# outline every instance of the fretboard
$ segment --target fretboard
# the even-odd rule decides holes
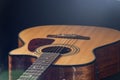
[[[44,70],[48,70],[47,69],[54,61],[55,60],[56,60],[59,55],[59,53],[43,53],[30,67],[16,80],[37,80],[40,76],[41,78],[42,74],[46,71]]]

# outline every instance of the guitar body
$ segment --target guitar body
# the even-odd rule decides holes
[[[120,31],[119,31],[112,29],[100,27],[90,26],[77,26],[73,25],[69,26],[65,25],[51,25],[49,26],[39,26],[23,30],[19,35],[18,44],[18,48],[14,50],[12,50],[9,54],[9,80],[14,80],[18,79],[21,74],[33,63],[41,56],[46,53],[50,52],[51,53],[56,53],[54,54],[60,53],[60,55],[45,71],[40,78],[36,79],[37,80],[99,80],[115,74],[119,72],[120,72]],[[35,73],[37,72],[32,72]]]

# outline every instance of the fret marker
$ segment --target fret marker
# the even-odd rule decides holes
[[[37,67],[33,66],[33,70],[34,69]]]
[[[46,57],[46,61],[47,60],[50,58]]]
[[[44,60],[41,62],[46,62]]]
[[[41,69],[44,69],[44,67],[41,67]]]
[[[29,75],[29,77],[32,77],[32,75]]]

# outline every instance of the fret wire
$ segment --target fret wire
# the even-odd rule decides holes
[[[56,57],[50,58],[53,59],[49,62],[52,62],[46,66],[42,67],[44,68],[43,71],[39,70],[38,70],[36,74],[39,75],[41,75],[51,64],[54,60],[54,58],[56,58],[58,56],[58,53],[57,56],[56,55],[55,53],[54,56],[56,56]],[[50,56],[52,55],[50,54],[49,54]],[[46,55],[46,54],[45,53],[45,55]],[[47,56],[48,56],[48,55],[47,54]]]
[[[41,55],[36,61],[36,62],[31,65],[25,72],[26,73],[23,73],[22,77],[21,75],[19,79],[16,80],[28,80],[34,79],[32,80],[38,80],[36,79],[40,76],[41,78],[41,76],[45,70],[49,67],[60,54],[61,53],[56,54],[58,53],[45,53]],[[63,48],[60,48],[56,50],[56,52],[60,52]],[[34,69],[36,68],[36,65],[39,70],[38,70]],[[32,69],[33,71],[32,70],[33,73],[29,73],[31,72]],[[35,71],[37,73],[35,74],[34,74]],[[38,66],[39,66],[39,67],[38,68]],[[40,68],[41,69],[39,69],[39,68]],[[23,78],[24,78],[25,79],[23,79]]]
[[[43,74],[43,73],[53,62],[60,54],[58,53],[59,54],[55,53],[43,53],[30,67],[19,77],[20,78],[16,80],[30,80],[28,79],[32,80],[30,79],[36,79]],[[47,58],[46,59],[46,57],[47,57]]]

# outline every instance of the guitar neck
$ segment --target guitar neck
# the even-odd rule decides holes
[[[42,76],[42,75],[47,69],[57,58],[60,54],[58,53],[43,53],[30,67],[19,77],[20,78],[16,80],[36,80]]]

